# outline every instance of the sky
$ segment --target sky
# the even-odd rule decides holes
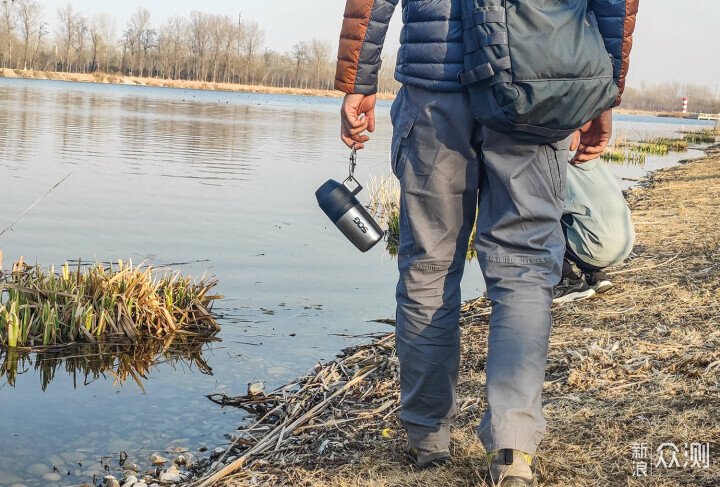
[[[639,87],[642,82],[654,83],[672,81],[686,83],[703,84],[720,91],[720,45],[718,41],[718,20],[720,16],[720,0],[643,0],[640,5],[628,85]],[[118,32],[122,31],[131,13],[139,7],[148,8],[155,26],[172,15],[188,16],[192,9],[235,16],[241,13],[244,18],[257,21],[265,30],[266,47],[280,51],[290,50],[296,42],[316,38],[336,45],[345,4],[343,0],[78,0],[70,1],[78,10],[88,16],[98,13],[110,13],[118,22]],[[401,23],[399,7],[387,39],[385,52],[390,53],[397,49]],[[57,9],[67,4],[68,0],[39,0],[45,7],[45,18],[53,25]]]

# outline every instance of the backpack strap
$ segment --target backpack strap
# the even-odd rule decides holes
[[[496,32],[485,35],[474,32],[475,33],[466,34],[465,45],[465,53],[471,53],[481,48],[493,45],[508,45],[508,36],[507,32]]]
[[[489,23],[505,23],[505,9],[499,9],[497,10],[474,11],[471,15],[463,16],[463,27],[466,31],[474,26]]]
[[[478,66],[470,71],[463,71],[458,74],[459,80],[464,87],[490,78],[503,71],[511,68],[511,60],[509,56],[507,56]]]

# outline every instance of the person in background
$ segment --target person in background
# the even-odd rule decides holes
[[[574,161],[569,164],[564,213],[561,219],[566,240],[566,251],[563,263],[562,277],[560,283],[553,289],[553,303],[560,304],[589,298],[597,294],[605,293],[613,287],[604,270],[609,267],[621,264],[630,254],[633,248],[635,237],[630,210],[615,178],[598,158],[584,163]],[[578,268],[579,274],[574,271],[573,264]]]

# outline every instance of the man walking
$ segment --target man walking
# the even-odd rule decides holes
[[[501,133],[476,123],[470,110],[469,96],[458,81],[464,54],[461,0],[402,0],[404,24],[395,77],[403,85],[390,111],[394,130],[391,147],[391,166],[401,185],[399,265],[400,276],[397,291],[397,349],[401,367],[402,418],[416,465],[423,468],[449,460],[450,427],[456,412],[455,393],[460,357],[460,286],[469,236],[477,215],[477,251],[492,305],[486,374],[488,408],[478,428],[478,435],[488,453],[493,482],[505,486],[536,485],[531,459],[545,431],[541,400],[551,324],[552,289],[560,280],[565,244],[561,223],[569,149],[577,149],[576,162],[581,163],[599,156],[609,141],[612,124],[611,110],[584,127],[580,137],[551,144],[528,143],[510,133]],[[337,65],[336,88],[347,93],[342,108],[342,141],[361,150],[375,127],[374,110],[382,46],[390,19],[399,0],[347,0]],[[616,84],[623,90],[638,0],[589,0],[589,8],[594,10],[609,53],[613,56]]]

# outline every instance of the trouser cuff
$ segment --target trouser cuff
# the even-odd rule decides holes
[[[410,447],[433,452],[444,452],[449,450],[450,440],[450,425],[442,425],[437,429],[433,429],[417,425],[405,424],[405,428],[407,432],[408,442]]]
[[[537,429],[530,426],[518,425],[514,427],[503,428],[503,431],[490,431],[481,425],[476,432],[487,453],[502,449],[511,449],[518,450],[531,455],[534,455],[541,440],[543,435],[537,431]]]

